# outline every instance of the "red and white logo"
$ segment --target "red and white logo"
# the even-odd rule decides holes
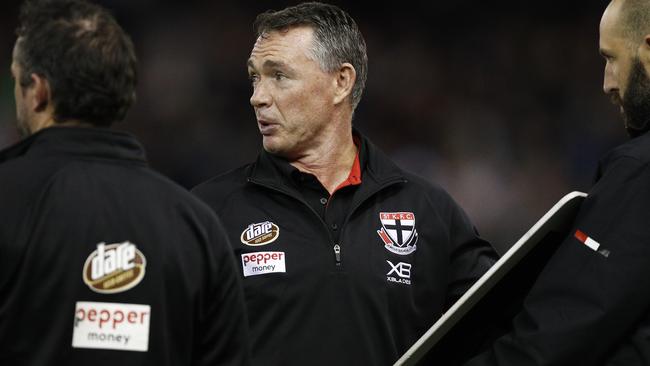
[[[597,252],[606,257],[609,257],[610,251],[606,249],[598,250],[601,248],[601,244],[585,233],[580,230],[575,230],[574,237],[589,248]]]
[[[285,259],[285,252],[272,252],[261,252],[245,253],[241,255],[244,278],[246,277],[271,273],[279,273],[286,272]]]
[[[151,309],[150,305],[118,303],[95,302],[77,301],[75,311],[73,329],[72,348],[101,349],[144,352],[148,351]]]
[[[376,232],[382,240],[387,250],[399,255],[407,255],[412,253],[417,249],[416,244],[418,237],[417,231],[415,225],[415,216],[413,212],[380,212],[380,220],[383,227]]]

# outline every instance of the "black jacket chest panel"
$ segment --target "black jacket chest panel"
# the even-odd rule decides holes
[[[442,189],[402,171],[365,140],[368,160],[361,185],[357,187],[346,218],[338,227],[339,240],[335,241],[328,226],[273,166],[263,152],[256,163],[240,168],[209,181],[193,190],[223,219],[235,253],[245,289],[255,360],[262,365],[385,365],[394,362],[441,315],[445,308],[493,263],[494,253],[488,244],[479,238],[464,213]],[[249,225],[270,228],[277,226],[279,234],[263,246],[242,242],[242,235]],[[249,265],[258,258],[263,262],[253,268]],[[337,244],[340,249],[338,262],[335,250]]]
[[[428,202],[415,196],[406,200],[397,191],[408,189],[401,185],[396,185],[374,195],[360,205],[342,226],[340,243],[334,243],[325,224],[307,205],[288,195],[259,187],[250,187],[229,197],[219,214],[229,231],[240,273],[244,272],[244,256],[256,253],[282,253],[286,272],[242,276],[251,323],[263,328],[277,328],[271,324],[282,322],[282,329],[289,330],[310,321],[311,314],[293,314],[298,309],[311,309],[333,326],[342,327],[341,319],[350,320],[352,312],[364,310],[354,317],[356,325],[346,321],[344,325],[357,330],[372,328],[390,335],[397,328],[412,333],[413,324],[420,324],[418,334],[425,331],[434,318],[442,314],[449,277],[449,230],[439,214],[431,212]],[[378,232],[382,227],[380,213],[409,212],[415,216],[416,248],[411,254],[401,255],[388,251]],[[274,241],[260,246],[251,246],[242,242],[242,235],[249,225],[268,221],[278,226],[280,232]],[[291,309],[291,314],[258,311],[269,306],[280,309]],[[333,244],[339,244],[341,248],[341,265],[336,264]],[[406,347],[409,340],[397,338],[394,342]],[[399,314],[394,317],[382,320],[386,314]]]

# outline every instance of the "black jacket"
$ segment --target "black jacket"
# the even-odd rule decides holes
[[[227,241],[219,222],[209,208],[177,185],[147,168],[142,147],[129,135],[104,129],[53,127],[44,130],[0,153],[0,339],[0,365],[121,365],[239,365],[245,362],[247,338],[241,289]]]
[[[356,189],[346,218],[340,228],[340,241],[335,243],[329,228],[272,160],[276,159],[263,151],[256,162],[213,179],[196,188],[194,192],[211,206],[223,220],[242,273],[251,332],[254,363],[260,365],[389,365],[398,359],[440,316],[447,307],[493,264],[494,252],[487,242],[480,239],[463,211],[442,189],[398,168],[367,140],[361,140],[360,154],[363,168],[361,185]]]
[[[467,365],[529,366],[598,365],[625,366],[650,365],[650,134],[645,134],[626,143],[614,150],[601,161],[596,182],[582,206],[569,236],[550,260],[526,299],[522,310],[515,319],[513,331],[497,341],[490,351],[474,359]]]

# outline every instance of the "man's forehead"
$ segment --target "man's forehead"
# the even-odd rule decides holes
[[[628,35],[626,31],[627,28],[625,12],[623,8],[624,1],[612,1],[607,7],[604,12],[601,19],[599,28],[601,37],[616,38],[627,38]]]
[[[12,61],[10,67],[10,68],[13,72],[18,72],[19,67],[18,62],[19,46],[22,38],[18,38],[16,41],[12,51]]]
[[[20,45],[22,42],[22,38],[20,37],[18,37],[15,42],[12,52],[12,56],[15,60],[17,58],[19,50]]]
[[[601,18],[599,27],[601,32],[610,32],[618,26],[618,10],[610,5],[605,10]]]
[[[284,30],[275,30],[264,33],[258,37],[253,47],[249,60],[249,64],[254,63],[258,60],[269,58],[284,59],[290,60],[294,58],[303,55],[307,57],[312,44],[313,30],[309,27],[302,27],[295,27]]]

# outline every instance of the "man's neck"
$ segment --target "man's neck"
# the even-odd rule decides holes
[[[45,118],[43,119],[37,120],[30,122],[29,133],[34,134],[44,129],[52,127],[92,127],[91,124],[75,120],[70,120],[56,123],[53,118]]]
[[[289,163],[302,172],[310,173],[315,176],[330,194],[334,193],[337,187],[347,179],[354,163],[357,153],[357,148],[354,143],[351,129],[348,129],[345,134],[327,139],[312,151],[308,152],[294,161]]]

